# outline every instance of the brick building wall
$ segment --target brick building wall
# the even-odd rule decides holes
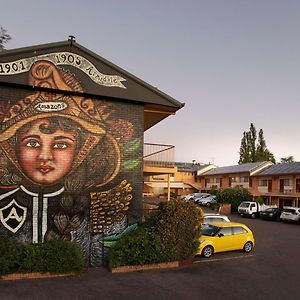
[[[141,204],[143,184],[142,164],[144,112],[143,105],[124,102],[85,98],[77,96],[32,91],[2,86],[0,90],[0,121],[1,125],[0,146],[0,235],[6,235],[24,242],[35,243],[58,237],[76,241],[81,245],[86,257],[87,264],[94,266],[101,265],[108,250],[98,241],[102,238],[124,230],[128,225],[140,221],[142,216],[142,208]],[[37,106],[38,103],[61,105],[66,102],[69,107],[64,110],[49,110],[47,106]],[[42,151],[48,149],[49,162],[39,162]],[[63,151],[69,151],[67,155],[62,155]],[[32,161],[28,158],[37,155]],[[58,175],[49,176],[56,171]]]

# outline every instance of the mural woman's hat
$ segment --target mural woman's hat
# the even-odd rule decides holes
[[[61,117],[75,121],[83,127],[88,133],[88,137],[85,141],[78,154],[75,162],[75,166],[79,165],[90,151],[100,140],[106,134],[105,125],[105,121],[108,115],[104,111],[103,106],[96,106],[92,100],[81,96],[72,96],[68,91],[82,92],[83,91],[81,86],[71,73],[67,71],[58,69],[55,65],[48,61],[39,61],[34,63],[30,71],[29,80],[29,84],[33,86],[65,91],[63,94],[56,93],[49,93],[46,91],[38,91],[31,95],[26,97],[10,107],[7,113],[2,120],[0,130],[0,139],[1,147],[15,164],[18,165],[14,152],[8,140],[15,135],[18,129],[31,122],[40,119],[54,117]],[[115,140],[112,136],[107,135],[112,144],[117,156],[120,156],[119,148]],[[116,174],[119,167],[112,173]]]

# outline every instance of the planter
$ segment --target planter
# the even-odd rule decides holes
[[[76,274],[72,272],[72,273],[59,274],[43,273],[36,272],[34,273],[16,273],[4,275],[0,276],[0,280],[12,280],[31,279],[50,278],[64,277],[71,276],[75,276]]]
[[[115,268],[112,268],[111,271],[113,273],[122,273],[126,272],[143,271],[152,270],[171,269],[176,268],[193,264],[194,258],[190,258],[192,259],[189,259],[178,261],[162,263],[151,264],[141,265],[135,265],[123,266]]]

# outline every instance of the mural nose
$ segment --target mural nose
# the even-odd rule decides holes
[[[43,161],[51,160],[53,159],[53,155],[51,150],[50,147],[44,146],[41,149],[41,150],[39,154],[38,158]]]

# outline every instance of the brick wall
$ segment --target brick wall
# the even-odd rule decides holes
[[[81,244],[89,265],[102,265],[105,254],[108,250],[98,240],[121,231],[128,225],[139,221],[142,216],[142,206],[141,202],[143,185],[142,162],[143,158],[143,105],[96,99],[82,99],[78,97],[29,91],[8,87],[0,87],[0,122],[1,126],[0,187],[0,235],[7,235],[24,242],[41,242],[58,236],[64,238],[74,240]],[[58,111],[55,105],[53,111],[35,111],[38,102],[49,103],[67,103],[68,108]],[[38,163],[44,149],[48,149],[49,162]],[[56,170],[61,171],[60,175],[50,177]],[[103,129],[103,133],[99,134],[99,129]],[[90,115],[90,120],[85,116]],[[71,112],[66,110],[72,108]],[[36,158],[31,160],[35,154]]]

